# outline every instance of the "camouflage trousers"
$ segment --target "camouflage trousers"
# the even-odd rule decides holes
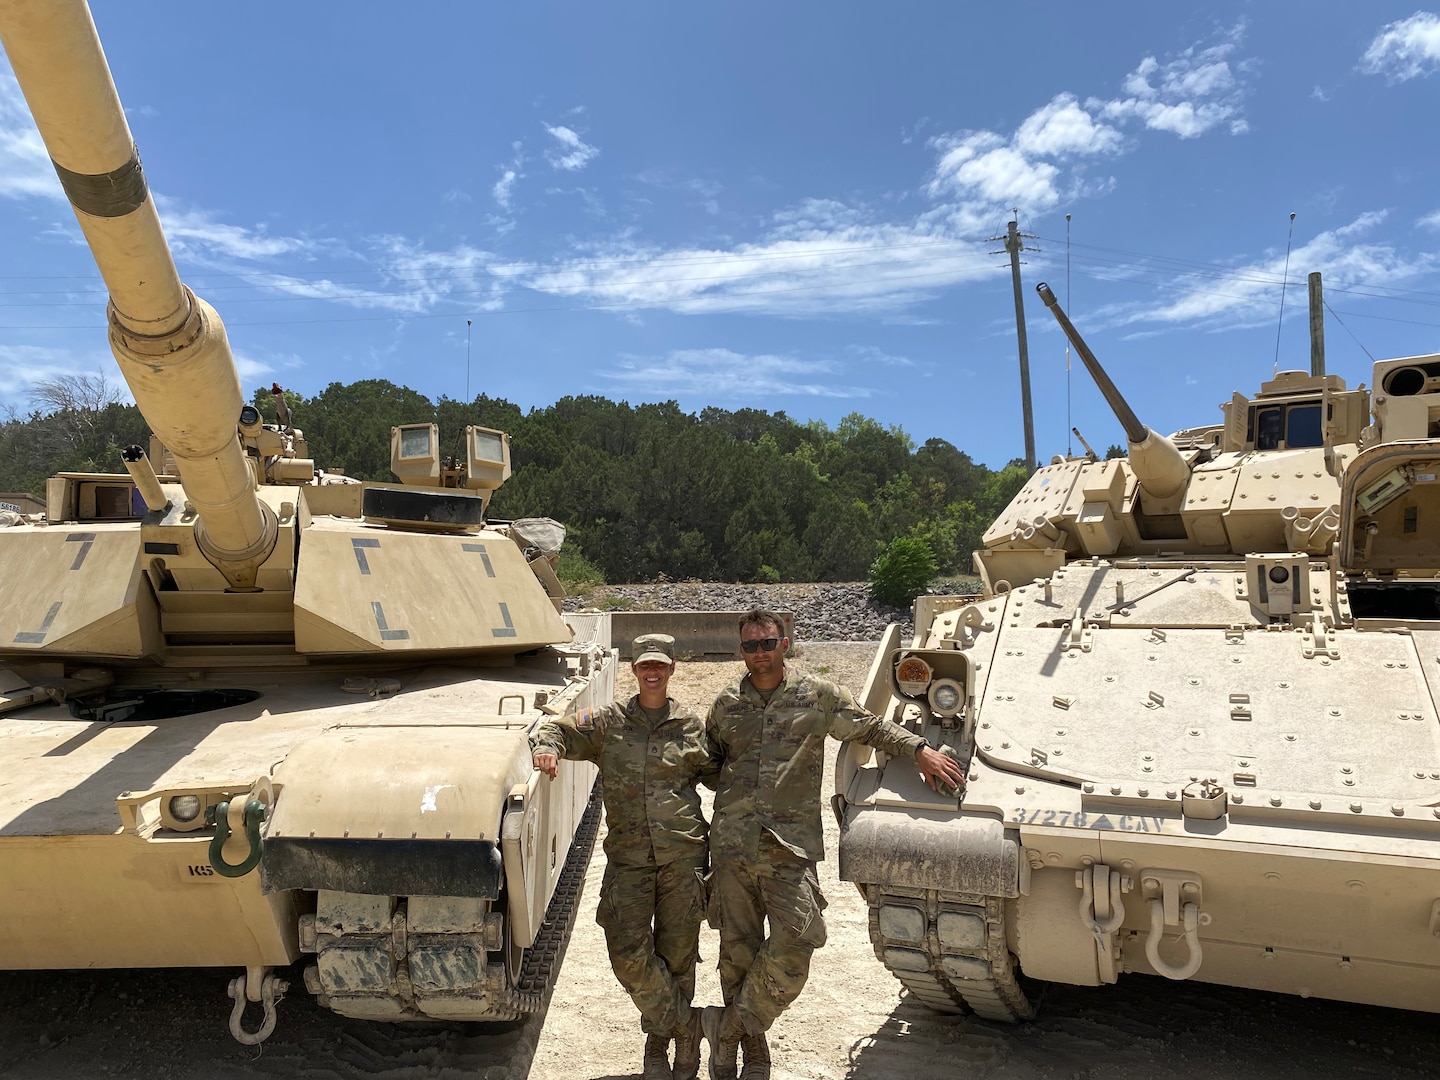
[[[750,1035],[765,1031],[799,994],[807,979],[812,953],[826,941],[826,928],[822,912],[827,905],[819,887],[814,863],[796,855],[766,832],[762,835],[759,857],[747,866],[734,859],[718,859],[712,875],[711,924],[720,931],[719,974],[724,1002],[736,1007]]]
[[[644,1033],[673,1037],[694,994],[700,924],[705,910],[704,862],[681,860],[666,864],[629,867],[606,866],[595,920],[605,931],[612,970],[641,1013]]]

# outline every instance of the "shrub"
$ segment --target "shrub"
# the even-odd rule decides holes
[[[925,541],[913,537],[903,536],[892,540],[871,565],[869,574],[872,595],[878,602],[894,606],[907,606],[921,593],[937,571],[936,558]]]
[[[598,566],[588,560],[575,547],[561,547],[556,573],[567,593],[574,594],[581,592],[587,587],[606,584],[604,574]]]

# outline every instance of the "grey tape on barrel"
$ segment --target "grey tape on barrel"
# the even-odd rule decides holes
[[[102,174],[84,174],[73,172],[52,161],[58,176],[69,200],[76,209],[95,217],[114,218],[126,216],[142,206],[148,197],[148,188],[137,152],[133,151],[129,161],[116,169]]]

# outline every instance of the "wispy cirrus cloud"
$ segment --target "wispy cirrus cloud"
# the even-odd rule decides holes
[[[1389,23],[1382,27],[1361,57],[1358,69],[1365,74],[1382,75],[1391,83],[1407,81],[1420,76],[1428,76],[1440,68],[1440,14],[1418,10],[1408,18]]]
[[[1159,305],[1111,305],[1095,312],[1092,321],[1097,326],[1193,325],[1201,329],[1228,330],[1274,322],[1286,269],[1286,252],[1276,250],[1263,259],[1201,274],[1169,274],[1169,288],[1179,294],[1173,300]],[[1393,286],[1440,268],[1440,258],[1430,254],[1405,254],[1389,244],[1369,238],[1389,215],[1382,211],[1363,213],[1346,225],[1322,232],[1289,253],[1289,264],[1324,273],[1326,280],[1363,295],[1365,289]],[[1304,281],[1291,280],[1287,287],[1291,293],[1304,288]]]
[[[63,193],[42,139],[32,120],[17,81],[4,57],[0,54],[0,197],[37,197],[63,199]]]
[[[235,259],[258,261],[289,255],[312,253],[320,246],[313,241],[295,237],[270,235],[264,226],[245,227],[216,220],[214,213],[185,206],[178,201],[156,193],[155,200],[162,217],[164,229],[177,256],[194,255],[201,258],[218,256]]]
[[[757,395],[838,398],[866,398],[874,393],[869,387],[840,382],[840,365],[831,360],[767,354],[747,355],[723,348],[673,350],[661,356],[623,355],[616,367],[599,373],[611,389],[630,389],[649,398],[662,397],[691,398],[709,402],[752,401]]]
[[[756,238],[722,247],[646,245],[631,234],[579,256],[515,274],[516,284],[544,293],[615,307],[659,307],[683,313],[751,312],[786,315],[898,313],[936,294],[937,290],[992,276],[995,267],[984,241],[1002,225],[1007,209],[1017,206],[1032,214],[1054,209],[1061,201],[1110,191],[1116,181],[1095,171],[1096,165],[1132,152],[1149,132],[1189,139],[1214,133],[1243,134],[1248,64],[1238,53],[1245,29],[1240,24],[1210,42],[1162,60],[1148,55],[1123,79],[1123,94],[1108,100],[1062,92],[1026,116],[1009,132],[970,130],[931,137],[936,162],[922,189],[932,205],[907,220],[897,220],[858,200],[806,199],[774,213]]]
[[[98,371],[115,388],[121,399],[128,402],[133,400],[113,358],[103,345],[81,350],[41,345],[0,343],[0,403],[5,400],[18,401],[28,399],[36,385],[60,376],[75,375],[92,375]]]
[[[496,181],[492,188],[492,196],[497,204],[504,210],[510,210],[513,189],[519,175],[516,169],[508,168],[503,171],[500,179]]]
[[[545,124],[545,129],[556,141],[556,145],[546,149],[546,159],[555,169],[565,171],[576,171],[582,169],[600,153],[598,148],[585,142],[574,130],[566,126]]]

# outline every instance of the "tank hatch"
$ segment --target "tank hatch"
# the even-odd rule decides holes
[[[1411,639],[1400,635],[1345,635],[1338,660],[1305,658],[1301,633],[1190,629],[1165,631],[1163,638],[1143,630],[1098,628],[1090,636],[1090,651],[1057,649],[1060,630],[1010,630],[996,656],[989,682],[1014,691],[983,706],[981,753],[998,766],[1093,782],[1112,794],[1156,798],[1198,779],[1214,778],[1233,793],[1254,790],[1258,798],[1302,794],[1333,798],[1363,796],[1401,802],[1434,803],[1440,795],[1440,748],[1435,713]]]
[[[78,719],[107,723],[128,722],[148,723],[171,718],[189,716],[249,703],[261,697],[260,691],[248,689],[200,689],[196,690],[154,687],[113,687],[94,697],[72,698],[66,702],[72,716]]]

